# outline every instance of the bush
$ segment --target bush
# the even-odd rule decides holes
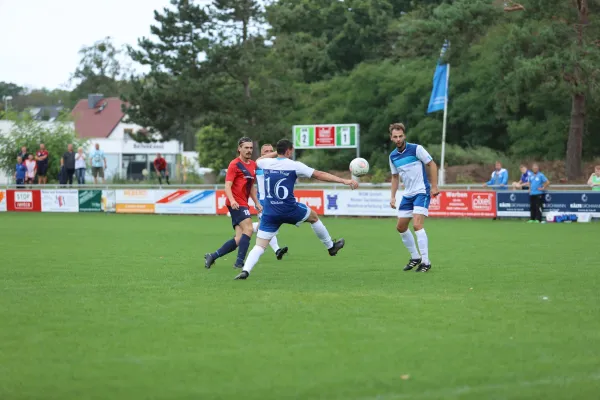
[[[66,123],[44,123],[33,120],[25,113],[20,119],[14,120],[14,124],[10,132],[0,132],[0,168],[10,176],[14,175],[16,160],[18,154],[22,146],[26,146],[29,153],[35,153],[39,148],[39,143],[44,143],[49,154],[49,164],[47,177],[49,183],[58,181],[58,176],[60,169],[60,160],[63,154],[67,149],[67,144],[73,144],[75,152],[79,146],[86,148],[86,141],[76,138],[75,132],[66,121],[60,121]]]
[[[506,155],[487,147],[463,147],[456,145],[446,145],[445,158],[445,165],[450,166],[472,164],[493,164],[498,160],[508,164],[510,161]],[[425,147],[439,165],[441,162],[441,145],[430,145]]]

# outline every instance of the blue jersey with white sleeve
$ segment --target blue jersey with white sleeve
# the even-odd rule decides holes
[[[297,204],[294,192],[294,187],[296,182],[299,177],[311,177],[315,170],[302,163],[287,158],[279,157],[277,158],[267,158],[257,160],[257,166],[263,171],[264,189],[264,205],[263,216],[278,216],[287,215],[297,210]]]
[[[432,157],[421,145],[406,143],[405,149],[401,152],[397,149],[391,152],[389,159],[390,168],[392,175],[399,175],[405,188],[404,196],[409,197],[418,194],[429,194],[430,190],[430,185],[425,168],[425,165],[432,161]]]

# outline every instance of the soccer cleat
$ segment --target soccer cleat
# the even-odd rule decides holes
[[[331,256],[335,256],[338,252],[339,250],[343,248],[345,244],[345,240],[342,238],[343,239],[335,240],[334,239],[333,245],[332,247],[328,249],[329,255]]]
[[[416,270],[416,272],[428,272],[431,268],[431,264],[421,264]]]
[[[283,257],[288,251],[288,247],[284,247],[279,249],[276,251],[276,256],[277,260],[281,260]]]
[[[405,266],[403,270],[406,271],[412,270],[412,269],[421,265],[421,263],[422,259],[418,258],[420,259],[410,259],[408,264]]]
[[[234,280],[244,280],[248,278],[249,277],[249,273],[247,271],[243,271],[235,277]]]
[[[244,264],[243,260],[240,264],[236,258],[236,262],[233,267],[237,269],[239,269],[243,268]]]
[[[210,252],[204,255],[205,261],[205,267],[206,269],[210,269],[213,264],[215,263],[215,260]]]

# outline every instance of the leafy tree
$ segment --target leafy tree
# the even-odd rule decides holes
[[[11,177],[14,172],[17,154],[23,145],[31,152],[37,151],[40,143],[44,143],[49,153],[49,158],[48,181],[51,182],[57,181],[60,168],[60,158],[67,148],[67,144],[73,144],[75,148],[86,145],[86,141],[78,139],[71,125],[67,120],[61,120],[59,124],[51,124],[35,121],[26,115],[16,118],[16,114],[9,117],[13,120],[13,126],[11,131],[0,134],[0,168]]]
[[[75,104],[78,100],[85,98],[91,93],[100,93],[108,97],[117,97],[127,90],[128,86],[126,79],[129,70],[124,59],[125,53],[124,49],[118,49],[113,43],[111,37],[107,37],[89,46],[83,47],[79,52],[81,58],[78,66],[70,79],[78,84],[72,92],[72,100]]]
[[[5,82],[1,81],[0,84],[0,110],[4,110],[5,105],[4,98],[8,96],[13,97],[13,100],[20,95],[25,92],[25,88],[22,87],[13,83]]]

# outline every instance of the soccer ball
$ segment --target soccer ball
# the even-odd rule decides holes
[[[369,164],[365,159],[361,158],[355,158],[355,159],[351,161],[349,169],[353,176],[359,177],[362,176],[366,175],[369,171]]]
[[[146,177],[150,174],[149,173],[147,169],[143,169],[142,171],[142,175],[145,177]]]

